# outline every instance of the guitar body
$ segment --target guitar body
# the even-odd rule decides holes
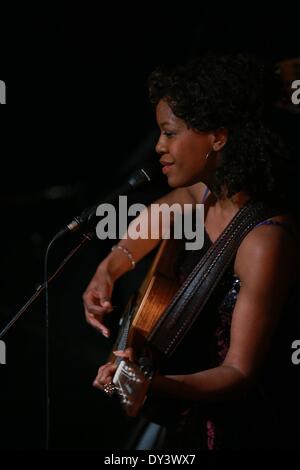
[[[137,353],[141,352],[147,340],[147,338],[162,315],[180,286],[176,274],[176,266],[178,255],[178,240],[164,240],[161,245],[153,263],[139,291],[137,298],[133,317],[128,337],[128,346],[133,347]]]
[[[152,264],[135,298],[131,299],[121,320],[119,334],[113,349],[123,350],[129,347],[133,348],[136,362],[120,361],[110,354],[109,361],[119,363],[113,382],[117,386],[123,407],[129,416],[136,416],[145,401],[146,393],[151,380],[151,373],[139,363],[139,359],[151,356],[151,348],[147,338],[161,317],[180,286],[179,282],[176,276],[176,270],[179,248],[179,240],[163,240]]]

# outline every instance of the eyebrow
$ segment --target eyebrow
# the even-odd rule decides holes
[[[172,123],[169,121],[165,121],[161,123],[159,123],[160,128],[161,127],[166,126],[166,125],[170,125]]]

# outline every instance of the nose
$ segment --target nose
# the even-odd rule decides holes
[[[160,137],[156,145],[155,149],[158,155],[162,155],[166,153],[166,147],[163,143],[161,137]]]

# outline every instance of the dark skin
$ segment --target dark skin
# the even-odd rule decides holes
[[[214,399],[241,390],[250,384],[266,357],[272,336],[278,322],[281,308],[287,294],[289,286],[296,272],[297,265],[295,257],[295,247],[288,234],[279,227],[263,225],[250,232],[240,246],[235,260],[234,269],[241,282],[241,287],[232,317],[230,347],[222,365],[216,368],[188,375],[166,376],[157,375],[152,382],[152,388],[157,391],[171,395],[177,398],[196,400],[203,399]],[[93,385],[101,389],[104,384],[111,382],[115,369],[115,365],[109,364],[101,367]],[[115,355],[133,359],[132,351],[128,350]]]
[[[199,201],[199,197],[205,186],[201,181],[207,184],[210,176],[215,169],[219,156],[219,152],[226,143],[227,133],[225,129],[202,133],[188,128],[183,120],[177,118],[165,102],[161,101],[157,107],[157,120],[161,129],[161,135],[156,147],[157,152],[160,156],[160,160],[168,179],[168,183],[171,187],[176,189],[156,202],[170,204],[176,203],[185,204],[195,204]],[[108,337],[110,333],[103,320],[105,316],[113,310],[110,300],[114,283],[117,279],[131,268],[128,258],[118,251],[110,254],[99,266],[94,276],[90,282],[83,296],[84,305],[87,322],[100,331],[104,336]],[[138,261],[159,244],[157,240],[137,240],[131,241],[130,236],[126,243],[122,242],[133,255],[135,260]],[[168,169],[166,163],[173,163]],[[205,158],[209,153],[209,159]]]
[[[289,288],[295,277],[299,264],[299,257],[296,245],[291,236],[279,226],[262,225],[252,230],[243,240],[237,252],[234,264],[234,270],[242,284],[232,316],[230,346],[224,361],[219,367],[187,375],[176,375],[168,376],[156,375],[151,386],[155,393],[191,400],[215,400],[236,395],[250,385],[255,378],[267,355],[272,337],[278,323],[282,307],[287,296]],[[164,101],[157,109],[157,119],[162,131],[157,150],[163,161],[176,162],[166,172],[171,187],[192,185],[201,179],[209,188],[213,172],[220,157],[219,151],[226,142],[227,131],[221,129],[216,132],[203,135],[192,129],[188,129],[183,121],[175,116]],[[246,192],[239,192],[229,199],[225,196],[218,199],[211,193],[205,204],[205,224],[206,230],[212,241],[216,240],[240,208],[248,199]],[[112,380],[116,367],[112,364],[105,364],[99,370],[93,385],[100,389]],[[203,185],[195,184],[190,191],[198,202],[203,191]],[[205,152],[212,150],[209,161],[199,158],[199,148]],[[133,360],[133,351],[127,350],[123,351],[115,354]],[[273,219],[290,221],[288,215],[282,214]],[[172,134],[167,137],[166,132]]]

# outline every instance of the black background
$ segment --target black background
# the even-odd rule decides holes
[[[155,121],[147,96],[146,77],[158,64],[179,62],[194,54],[212,50],[253,52],[275,61],[298,54],[297,19],[293,11],[284,11],[284,5],[264,11],[247,2],[242,7],[210,6],[201,1],[183,4],[142,2],[139,6],[110,5],[92,3],[52,2],[29,3],[8,12],[2,18],[0,78],[6,81],[8,106],[1,113],[0,197],[1,213],[0,327],[4,325],[28,298],[43,278],[43,258],[46,246],[53,234],[81,210],[118,186],[142,160],[154,158]],[[113,339],[107,341],[85,324],[81,296],[98,263],[110,248],[110,242],[92,242],[78,255],[50,291],[50,386],[51,391],[50,448],[55,449],[113,449],[122,447],[134,423],[123,417],[119,407],[93,388],[91,384],[98,367],[104,362],[113,344]],[[1,408],[0,449],[42,449],[45,445],[45,335],[44,304],[42,300],[23,316],[4,338],[7,346],[7,366],[0,366],[1,390]],[[139,283],[150,261],[146,259],[137,270],[118,283],[114,296],[117,317],[129,296]],[[59,242],[51,252],[50,266],[54,267],[76,240],[75,236]],[[167,190],[162,182],[151,189],[151,198]],[[150,193],[137,192],[133,198],[147,202]],[[112,321],[112,328],[116,330],[116,321]]]

